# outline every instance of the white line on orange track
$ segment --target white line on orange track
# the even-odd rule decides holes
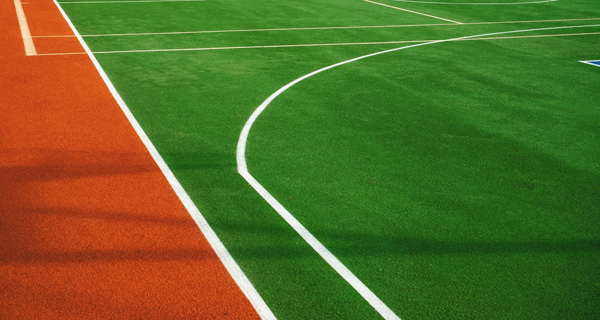
[[[25,52],[27,56],[33,56],[38,55],[30,32],[25,14],[20,0],[14,0],[16,11],[21,33],[25,48]]]

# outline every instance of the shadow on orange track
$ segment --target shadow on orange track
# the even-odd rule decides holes
[[[217,318],[250,319],[258,318],[253,308],[221,263],[173,191],[115,102],[86,55],[26,57],[13,2],[5,1],[0,4],[0,23],[2,27],[0,57],[0,228],[0,319],[148,319]],[[25,8],[34,35],[69,34],[69,29],[52,2],[45,0],[28,4]],[[84,51],[70,44],[65,52]]]

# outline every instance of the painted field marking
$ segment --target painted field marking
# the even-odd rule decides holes
[[[194,220],[221,261],[234,280],[248,299],[262,319],[271,320],[277,319],[265,302],[220,240],[182,186],[177,179],[135,118],[125,103],[91,51],[71,21],[58,2],[54,0],[55,4],[79,41],[86,52],[113,96],[152,157],[191,216]]]
[[[247,181],[264,200],[268,202],[279,215],[343,278],[385,319],[400,319],[397,315],[390,309],[369,289],[335,256],[319,241],[275,198],[249,173],[245,155],[247,142],[250,131],[256,120],[274,99],[296,84],[306,79],[323,72],[340,66],[375,56],[416,47],[481,37],[485,37],[506,34],[548,30],[554,30],[571,28],[600,27],[600,24],[594,25],[543,28],[498,32],[440,40],[391,49],[362,56],[322,68],[299,78],[282,87],[270,96],[253,112],[241,131],[236,151],[236,159],[239,174]]]
[[[137,1],[133,0],[116,0],[114,1],[70,1],[58,2],[62,5],[63,4],[102,4],[125,3],[155,3],[176,2],[202,2],[207,0],[141,0]]]
[[[73,55],[85,55],[88,53],[86,52],[58,52],[56,53],[41,53],[37,55],[40,56],[56,56]]]
[[[30,32],[25,14],[20,0],[14,0],[15,7],[18,20],[22,37],[24,43],[25,53],[28,56],[33,56],[38,55]]]
[[[600,60],[593,60],[591,61],[580,61],[580,62],[591,65],[595,66],[600,67]]]
[[[486,3],[482,2],[476,3],[464,3],[442,2],[432,2],[428,1],[408,0],[394,0],[392,1],[402,2],[413,3],[426,4],[430,4],[453,5],[510,5],[533,4],[537,4],[542,3],[555,2],[559,0],[543,0],[539,1],[519,2],[508,2],[504,3],[500,2],[496,2]]]
[[[463,24],[460,22],[456,21],[439,17],[414,11],[397,7],[377,2],[369,0],[363,0],[363,1],[391,8],[411,13],[429,17],[457,24]]]
[[[427,27],[436,26],[456,26],[456,23],[438,23],[434,24],[393,25],[365,26],[319,27],[284,28],[264,29],[211,30],[168,32],[134,33],[106,34],[96,34],[80,35],[83,37],[108,37],[131,36],[173,35],[190,34],[221,33],[252,32],[302,31],[303,30],[324,30],[347,29],[389,28]],[[600,18],[584,18],[580,19],[567,19],[545,20],[517,21],[483,22],[462,23],[461,25],[484,25],[507,24],[541,23],[552,22],[586,21],[600,20]],[[42,35],[38,36],[31,36],[34,38],[51,38],[76,37],[73,35]]]
[[[202,51],[225,50],[259,49],[282,48],[314,47],[331,46],[374,45],[391,44],[414,43],[434,42],[442,40],[404,40],[400,41],[367,42],[345,43],[334,43],[312,44],[269,45],[257,46],[243,46],[221,47],[180,48],[178,49],[151,49],[129,50],[105,51],[95,51],[94,54],[113,54],[136,53],[169,52]],[[541,35],[521,36],[507,37],[489,37],[461,39],[454,41],[472,41],[495,40],[520,39],[533,38],[560,37],[573,36],[596,35],[600,34],[600,32],[595,32],[591,33],[581,33],[563,34]],[[77,54],[82,54],[79,52],[72,53],[59,53],[37,54],[40,55],[54,55]]]

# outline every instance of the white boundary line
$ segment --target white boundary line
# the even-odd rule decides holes
[[[535,4],[553,2],[559,1],[557,0],[545,0],[539,1],[521,2],[503,3],[499,2],[493,3],[463,3],[441,2],[419,1],[413,0],[393,0],[393,1],[410,3],[429,4],[453,5],[512,5],[531,4]]]
[[[20,0],[14,0],[15,7],[18,20],[22,37],[24,43],[25,53],[28,56],[33,56],[38,55],[30,32],[25,14]]]
[[[55,53],[43,53],[37,55],[39,56],[56,56],[73,55],[87,55],[87,52],[59,52]]]
[[[473,38],[484,37],[505,34],[558,29],[592,27],[600,27],[600,24],[596,25],[591,25],[544,28],[499,32],[476,35],[442,40],[412,45],[378,52],[362,56],[325,67],[303,76],[293,81],[282,87],[266,99],[252,114],[245,124],[240,135],[236,151],[236,159],[239,174],[253,187],[294,230],[334,269],[374,308],[386,319],[399,319],[399,317],[390,309],[371,291],[336,257],[320,242],[276,199],[249,173],[245,155],[247,142],[250,131],[256,120],[272,101],[284,92],[296,84],[306,79],[323,72],[337,67],[371,57],[401,50],[422,46]]]
[[[441,40],[404,40],[402,41],[365,42],[349,43],[335,43],[313,44],[301,44],[279,45],[249,46],[215,47],[188,48],[170,49],[151,49],[129,50],[107,51],[95,51],[94,54],[113,54],[136,53],[170,52],[199,51],[231,50],[254,49],[287,48],[310,47],[336,46],[369,45],[401,44],[404,43],[420,43],[437,41]],[[455,41],[472,41],[495,40],[517,39],[534,38],[559,37],[572,36],[595,35],[600,34],[600,32],[595,32],[593,33],[581,33],[563,34],[541,35],[506,37],[498,37],[461,39]],[[40,55],[56,55],[79,54],[83,54],[80,52],[75,52],[71,53],[57,53],[37,54]]]
[[[101,4],[124,3],[155,3],[162,2],[160,3],[169,2],[202,2],[206,0],[141,0],[137,1],[133,0],[116,0],[114,1],[70,1],[58,2],[62,5],[63,4]]]
[[[75,27],[58,2],[53,0],[55,4],[74,33],[77,37],[83,47],[118,104],[145,146],[179,198],[204,235],[215,252],[234,280],[249,300],[261,318],[270,320],[276,318],[272,312],[220,240],[179,182],[150,140],[125,103],[91,51],[80,35]]]
[[[414,43],[419,43],[437,41],[439,40],[407,40],[403,41],[371,42],[349,43],[338,43],[316,44],[279,45],[261,46],[249,46],[227,47],[186,48],[182,49],[155,49],[141,50],[119,51],[106,51],[92,52],[95,54],[107,54],[130,53],[159,52],[199,51],[228,50],[255,49],[280,48],[309,47],[332,46],[372,45],[391,44]],[[525,36],[503,37],[476,38],[457,40],[458,41],[472,41],[495,40],[517,39],[536,38],[559,37],[573,36],[596,35],[600,34],[600,32],[596,32],[592,33],[578,33],[562,34],[540,35]],[[85,52],[67,52],[65,53],[38,53],[37,56],[50,56],[73,55],[88,54]]]
[[[580,61],[580,62],[594,66],[599,67],[600,67],[600,60],[591,60],[589,61]]]
[[[89,37],[107,37],[130,36],[172,35],[187,34],[221,33],[252,32],[264,32],[287,31],[318,30],[351,29],[384,28],[396,28],[419,27],[444,26],[456,26],[456,23],[437,23],[435,24],[398,25],[363,26],[322,27],[281,28],[267,29],[251,29],[229,30],[209,30],[191,31],[169,32],[137,33],[105,34],[100,34],[80,35],[84,38]],[[519,21],[482,22],[463,23],[460,25],[484,25],[507,24],[541,23],[552,22],[586,21],[600,20],[600,18],[584,18],[580,19],[567,19],[545,20]],[[31,36],[34,38],[53,38],[76,37],[73,35],[42,35],[38,36]]]
[[[408,40],[404,41],[371,42],[347,43],[308,44],[284,45],[250,46],[224,47],[189,48],[177,49],[156,49],[140,50],[118,51],[104,51],[92,52],[95,54],[144,53],[149,52],[170,52],[193,51],[235,50],[248,49],[288,48],[303,47],[337,46],[368,45],[395,44],[432,42],[440,40]],[[517,39],[536,38],[559,37],[573,36],[596,35],[600,34],[600,32],[596,32],[592,33],[577,33],[563,34],[541,35],[524,36],[504,37],[475,38],[456,40],[457,41],[472,41],[495,40]],[[52,56],[69,55],[88,54],[85,52],[68,52],[66,53],[38,53],[37,56]]]
[[[362,1],[366,2],[395,9],[424,16],[425,16],[445,21],[450,22],[457,24],[463,24],[460,22],[443,18],[431,15],[418,12],[393,6],[369,0],[364,0]]]

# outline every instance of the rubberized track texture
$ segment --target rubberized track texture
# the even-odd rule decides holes
[[[221,263],[171,188],[118,107],[86,55],[26,57],[13,2],[4,0],[0,5],[1,34],[0,69],[0,201],[0,319],[116,319],[217,318],[250,319],[258,318],[253,308]],[[32,34],[65,34],[71,31],[50,0],[27,4],[24,9],[31,19]]]

